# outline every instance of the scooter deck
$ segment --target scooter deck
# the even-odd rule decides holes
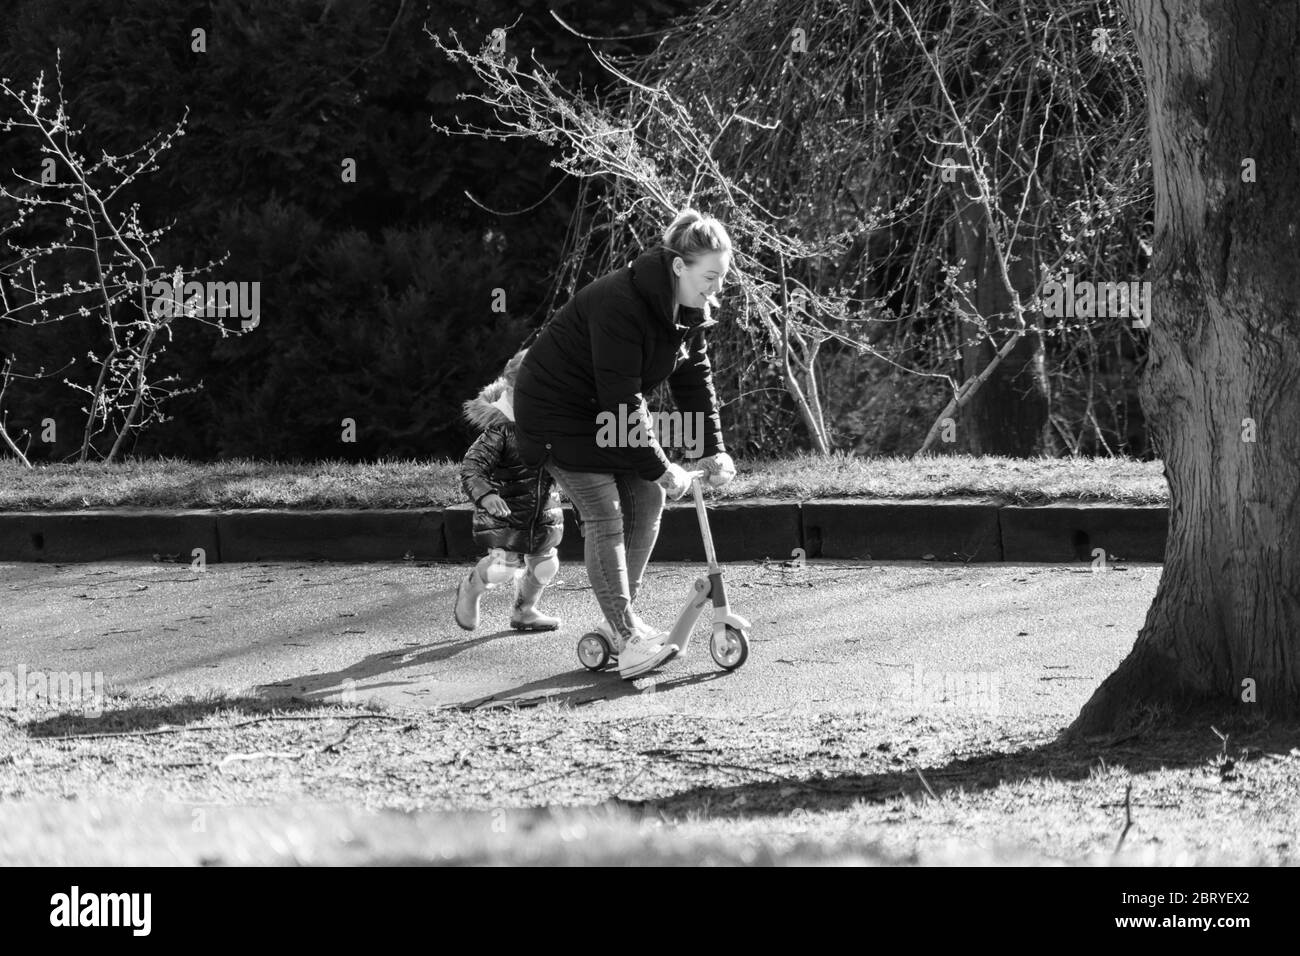
[[[706,577],[697,578],[692,592],[670,631],[665,644],[673,646],[679,654],[688,646],[693,631],[699,619],[706,609],[712,605],[710,580]]]

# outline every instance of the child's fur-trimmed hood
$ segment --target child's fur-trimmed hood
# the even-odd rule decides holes
[[[477,396],[464,402],[462,406],[464,418],[480,432],[495,424],[513,424],[512,418],[506,415],[498,403],[506,393],[508,388],[504,375],[482,389]]]

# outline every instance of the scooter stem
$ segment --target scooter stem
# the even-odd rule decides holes
[[[707,561],[711,572],[716,572],[720,570],[717,560],[703,496],[701,480],[707,473],[702,471],[691,471],[692,487],[697,515],[699,523]]]

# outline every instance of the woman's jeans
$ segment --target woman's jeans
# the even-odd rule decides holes
[[[577,472],[558,467],[548,457],[545,466],[578,512],[584,539],[585,561],[591,585],[605,618],[624,640],[632,636],[637,619],[631,608],[640,587],[645,569],[657,538],[666,498],[666,491],[656,483],[635,475]]]

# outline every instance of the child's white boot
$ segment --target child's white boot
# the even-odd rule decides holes
[[[560,619],[539,612],[536,605],[546,586],[535,579],[526,569],[515,577],[515,599],[509,626],[516,630],[546,631],[559,629],[561,623]]]
[[[544,552],[526,555],[524,559],[525,568],[515,577],[515,600],[510,621],[511,627],[517,630],[547,631],[558,629],[561,623],[560,619],[543,614],[537,610],[536,604],[545,588],[558,572],[559,562],[556,549],[552,548]]]
[[[477,564],[459,584],[454,614],[456,622],[463,630],[474,630],[478,627],[480,611],[480,599],[490,586],[480,575]]]

